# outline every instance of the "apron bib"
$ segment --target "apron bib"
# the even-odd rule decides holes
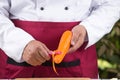
[[[52,64],[51,60],[49,61],[47,61],[40,66],[38,66],[34,67],[26,63],[27,62],[19,63],[15,62],[14,60],[6,56],[4,52],[1,49],[0,52],[0,78],[22,78],[39,77],[85,77],[94,78],[98,78],[97,58],[96,53],[96,49],[94,45],[91,46],[85,50],[84,49],[87,44],[87,42],[83,42],[85,43],[75,52],[70,54],[67,54],[62,62],[62,63],[56,65],[57,73],[58,71],[59,75],[56,75],[52,68]],[[22,29],[32,35],[35,39],[40,41],[44,43],[50,50],[54,50],[58,48],[57,47],[59,43],[59,41],[63,32],[67,30],[70,30],[75,26],[79,24],[79,22],[36,22],[28,21],[12,20],[15,25],[16,26]]]

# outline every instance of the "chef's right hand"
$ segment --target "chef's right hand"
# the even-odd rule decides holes
[[[46,47],[46,45],[39,41],[35,40],[31,41],[26,45],[26,46],[23,52],[23,57],[22,55],[23,60],[27,62],[29,64],[33,66],[41,65],[43,63],[47,60],[51,59],[50,58],[49,54],[47,54],[51,51]]]

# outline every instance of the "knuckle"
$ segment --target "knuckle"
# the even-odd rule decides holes
[[[36,46],[36,50],[39,51],[37,50],[41,50],[41,46]]]
[[[31,59],[29,58],[28,57],[25,61],[29,63],[31,62]]]
[[[76,51],[78,49],[77,46],[74,46],[72,49],[72,51]]]
[[[43,63],[39,61],[37,61],[31,64],[31,65],[35,66],[40,65]]]
[[[39,60],[39,62],[44,62],[46,60],[40,57]]]
[[[48,57],[47,60],[50,60],[50,57]]]
[[[42,47],[43,45],[45,48],[46,45],[42,43]]]
[[[31,60],[33,57],[33,53],[28,56],[28,60]]]
[[[46,62],[46,60],[43,60],[42,63]]]
[[[36,50],[35,48],[33,49],[29,49],[27,54],[29,55],[33,55]]]
[[[37,64],[40,65],[42,65],[42,63]]]
[[[72,47],[70,51],[73,52],[74,52],[75,49]]]
[[[33,66],[37,66],[37,64],[30,64]]]

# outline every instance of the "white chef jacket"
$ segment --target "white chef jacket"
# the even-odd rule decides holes
[[[14,26],[14,24],[9,20],[11,19],[15,19],[31,21],[41,21],[60,22],[70,22],[83,21],[79,24],[82,25],[84,25],[86,29],[88,34],[88,38],[89,42],[87,46],[88,47],[94,44],[99,40],[106,34],[111,31],[112,28],[116,21],[119,19],[120,15],[120,0],[16,0],[0,0],[0,47],[6,54],[7,55],[12,58],[16,61],[18,62],[22,62],[22,53],[24,48],[29,41],[34,40],[34,38],[29,34],[23,30]]]

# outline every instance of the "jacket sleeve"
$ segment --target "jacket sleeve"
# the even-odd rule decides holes
[[[93,0],[93,1],[91,5],[91,10],[90,8],[91,14],[88,16],[90,17],[88,17],[81,22],[80,25],[86,26],[85,27],[87,31],[88,39],[88,46],[87,44],[86,48],[94,44],[99,40],[106,34],[110,32],[113,26],[116,22],[118,19],[119,21],[120,15],[120,0]]]
[[[14,25],[9,18],[9,11],[10,5],[9,7],[9,3],[8,1],[10,0],[1,0],[0,3],[0,47],[5,53],[5,54],[13,59],[17,62],[23,62],[22,58],[20,57],[22,57],[22,53],[24,48],[28,42],[34,39],[33,37],[21,29],[14,26]]]

